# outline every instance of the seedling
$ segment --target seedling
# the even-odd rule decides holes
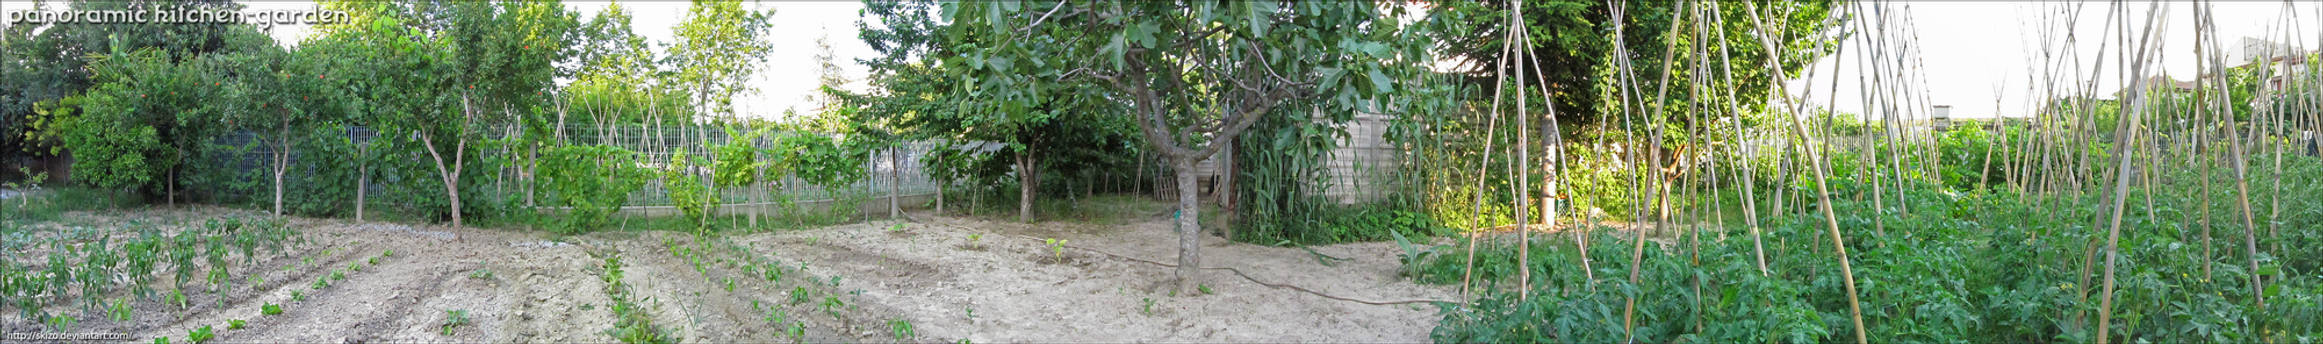
[[[206,342],[215,337],[211,326],[206,325],[196,329],[190,330],[188,334],[188,342],[197,344]]]
[[[900,233],[904,228],[904,224],[898,223],[890,226],[887,231],[891,233]]]
[[[807,302],[809,298],[807,289],[802,286],[800,287],[796,287],[790,294],[790,299],[792,304],[801,304]]]
[[[319,276],[317,280],[309,286],[314,290],[319,291],[328,287],[329,285],[329,276]]]
[[[467,324],[469,321],[467,314],[467,310],[446,310],[446,321],[441,325],[441,334],[447,336],[452,335],[455,327]]]
[[[845,308],[845,303],[837,298],[836,296],[826,296],[824,300],[820,305],[821,309],[834,317],[839,317],[837,310]]]
[[[291,293],[291,301],[304,301],[304,296],[302,291],[294,290]]]
[[[390,257],[394,256],[394,251],[391,249],[386,249],[388,250],[384,250],[381,256],[386,257]]]
[[[1060,262],[1062,261],[1062,255],[1064,251],[1064,246],[1068,240],[1061,239],[1049,238],[1050,239],[1045,239],[1047,244],[1051,248],[1054,259]]]
[[[493,271],[488,268],[480,268],[468,274],[470,278],[477,279],[493,279],[495,276]]]
[[[345,270],[334,270],[332,274],[328,277],[333,281],[339,281],[345,279]]]
[[[347,268],[347,270],[351,270],[356,272],[360,272],[366,265],[355,263],[350,263]]]
[[[48,320],[47,324],[55,331],[61,332],[70,328],[77,320],[73,317],[62,315],[52,315]]]
[[[261,314],[270,316],[282,314],[283,312],[281,305],[269,303],[264,303],[261,310]]]
[[[182,289],[173,289],[166,299],[170,302],[181,306],[181,309],[190,308],[186,295],[182,291]]]
[[[731,293],[735,290],[736,286],[735,280],[730,277],[724,277],[724,288],[726,291]]]
[[[1151,316],[1153,312],[1153,307],[1155,304],[1155,300],[1151,298],[1143,298],[1143,315]]]
[[[381,257],[371,257],[373,258],[368,258],[366,262],[367,265],[377,265],[379,262],[379,258]]]
[[[968,242],[967,247],[974,248],[981,248],[980,240],[982,237],[982,233],[972,233],[967,236]]]
[[[893,335],[898,342],[909,342],[915,335],[912,324],[902,319],[894,319],[890,321],[891,331]]]
[[[228,319],[228,330],[237,330],[245,328],[246,322],[240,319]]]
[[[132,310],[127,298],[122,298],[116,300],[108,310],[108,314],[111,319],[117,322],[127,322],[132,320]]]
[[[155,344],[169,344],[170,340],[165,336],[161,337],[156,337],[153,342]]]
[[[1201,293],[1206,295],[1214,293],[1212,289],[1205,284],[1197,284],[1197,290]]]

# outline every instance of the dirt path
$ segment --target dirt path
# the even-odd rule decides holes
[[[1068,245],[1160,262],[1175,262],[1176,237],[1166,222],[1156,219],[1125,226],[1100,226],[1062,223],[1018,224],[936,217],[923,223],[841,226],[821,230],[754,235],[736,239],[766,251],[796,252],[785,258],[821,269],[808,271],[820,278],[842,277],[843,288],[858,289],[865,298],[907,311],[920,340],[952,341],[962,337],[976,342],[1161,341],[1289,342],[1294,341],[1424,342],[1437,319],[1434,305],[1379,306],[1327,299],[1309,294],[1255,284],[1223,271],[1207,270],[1203,279],[1214,295],[1172,295],[1165,284],[1171,280],[1173,269],[1069,248],[1060,262],[1044,239],[1065,239]],[[1377,301],[1450,298],[1455,290],[1404,282],[1394,275],[1396,248],[1386,242],[1312,247],[1316,252],[1345,259],[1327,267],[1304,250],[1209,241],[1204,248],[1205,267],[1231,266],[1270,283],[1297,285],[1335,296]],[[970,234],[980,235],[977,245],[969,245]]]
[[[252,263],[233,274],[238,281],[253,275],[264,281],[218,294],[195,295],[192,309],[145,312],[173,308],[155,300],[138,301],[138,319],[122,324],[91,316],[77,330],[126,332],[142,343],[163,335],[181,343],[192,329],[210,325],[221,342],[609,342],[614,319],[602,277],[603,256],[618,255],[624,261],[625,281],[654,323],[686,342],[853,342],[926,341],[1025,342],[1288,341],[1421,342],[1437,322],[1434,305],[1365,305],[1255,284],[1224,271],[1208,270],[1202,280],[1212,295],[1174,294],[1165,288],[1173,269],[1094,252],[1098,251],[1159,262],[1175,262],[1175,237],[1162,218],[1117,226],[1051,222],[1028,225],[920,215],[927,221],[894,226],[885,222],[698,240],[684,233],[602,233],[551,240],[541,233],[308,219],[290,223],[313,242]],[[1452,289],[1409,283],[1394,276],[1396,248],[1386,242],[1312,247],[1318,253],[1343,259],[1328,267],[1304,250],[1225,243],[1209,237],[1203,253],[1207,267],[1233,267],[1271,283],[1292,284],[1336,296],[1377,301],[1451,298]],[[100,226],[161,217],[182,223],[225,210],[154,210],[75,220]],[[467,322],[444,332],[448,310],[466,311]],[[1065,239],[1070,247],[1059,259],[1042,240]],[[266,304],[281,305],[282,315],[261,315]],[[228,320],[245,320],[248,328],[227,330]]]

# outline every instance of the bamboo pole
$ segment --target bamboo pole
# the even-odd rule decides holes
[[[2244,224],[2246,259],[2251,273],[2249,277],[2255,303],[2262,312],[2265,307],[2265,297],[2263,293],[2263,281],[2257,271],[2259,267],[2257,263],[2258,248],[2255,234],[2257,230],[2252,213],[2245,151],[2234,123],[2233,109],[2222,100],[2214,100],[2212,104],[2220,109],[2222,124],[2225,128],[2224,138],[2229,142],[2229,156],[2238,193],[2237,200]],[[2210,45],[2204,49],[2197,49],[2198,63],[2205,64],[2216,75],[2225,76],[2225,69],[2221,64],[2222,60],[2216,51],[2221,49],[2215,36],[2215,22],[2209,15],[2214,12],[2209,2],[2195,8],[2198,12],[2197,19],[2197,36],[2205,39]],[[2224,94],[2229,91],[2223,78],[2214,78],[2213,84]]]
[[[2107,232],[2105,251],[2106,255],[2096,338],[2098,344],[2107,344],[2110,339],[2110,324],[2117,263],[2120,259],[2119,246],[2122,219],[2125,211],[2125,202],[2129,192],[2134,148],[2138,143],[2138,131],[2132,129],[2145,109],[2146,101],[2144,82],[2149,79],[2144,77],[2148,47],[2152,46],[2154,35],[2162,30],[2155,27],[2157,19],[2163,16],[2156,9],[2166,12],[2157,3],[2149,5],[2147,20],[2134,58],[2127,67],[2133,75],[2142,75],[2127,82],[2130,92],[2122,110],[2124,117],[2116,127],[2114,189],[2110,206],[2111,218]]]
[[[1744,180],[1741,188],[1743,192],[1742,198],[1744,217],[1753,242],[1753,252],[1756,265],[1762,277],[1771,275],[1766,260],[1762,230],[1756,210],[1755,173],[1747,170],[1748,163],[1740,164],[1744,169],[1739,175]],[[1730,54],[1731,46],[1724,35],[1717,35],[1723,77],[1726,84],[1725,93],[1729,112],[1734,116],[1731,122],[1736,135],[1742,160],[1746,162],[1752,157],[1751,150],[1756,146],[1740,138],[1749,137],[1742,123],[1743,114],[1738,104],[1738,100],[1733,89],[1734,81]],[[1709,11],[1712,21],[1723,24],[1724,20],[1717,2],[1711,2]],[[1845,52],[1843,43],[1838,51]],[[1834,75],[1838,74],[1835,66]]]
[[[1503,41],[1503,48],[1497,68],[1493,101],[1487,116],[1487,134],[1484,139],[1483,155],[1478,164],[1476,179],[1476,187],[1473,191],[1474,203],[1471,215],[1477,217],[1473,230],[1487,227],[1483,212],[1483,207],[1486,190],[1485,183],[1499,120],[1500,101],[1504,87],[1501,82],[1506,76],[1510,59],[1509,50],[1520,42],[1515,34],[1515,29],[1504,30]],[[1466,300],[1472,288],[1473,271],[1475,252],[1479,237],[1484,234],[1479,232],[1468,235],[1469,241],[1463,268],[1463,276],[1461,292],[1462,298]],[[1509,26],[1516,26],[1517,17],[1512,15]]]
[[[1644,222],[1643,217],[1649,213],[1656,216],[1655,230],[1666,228],[1668,208],[1667,189],[1660,175],[1662,156],[1660,126],[1656,120],[1667,114],[1667,97],[1675,47],[1677,30],[1667,30],[1659,85],[1653,107],[1656,116],[1642,119],[1648,133],[1647,142],[1641,145],[1648,156],[1647,160],[1651,167],[1635,177],[1641,181],[1648,201],[1639,204],[1651,208],[1634,214],[1640,220],[1633,223],[1633,253],[1631,258],[1629,282],[1633,284],[1640,282],[1646,230],[1634,226]],[[1617,59],[1624,83],[1630,88],[1635,88],[1634,64],[1627,58],[1628,54],[1623,44],[1623,8],[1616,7],[1615,36]],[[1625,338],[1634,339],[1634,319],[1637,297],[1631,295],[1625,303],[1624,320]],[[1672,27],[1682,27],[1686,19],[1686,3],[1680,2]],[[1633,109],[1625,104],[1624,109]]]
[[[1529,257],[1529,231],[1527,227],[1529,214],[1530,198],[1527,194],[1530,177],[1529,148],[1530,129],[1527,123],[1530,116],[1528,107],[1527,78],[1526,73],[1519,72],[1516,79],[1517,113],[1516,122],[1514,127],[1517,131],[1516,154],[1516,169],[1515,188],[1511,193],[1515,202],[1515,215],[1511,217],[1516,223],[1519,239],[1517,244],[1518,254],[1519,297],[1520,301],[1528,300],[1531,289]],[[1518,38],[1526,38],[1523,0],[1515,0],[1513,21],[1515,25],[1513,30]],[[1515,50],[1515,59],[1520,62],[1527,58],[1528,48]]]
[[[1799,147],[1814,166],[1811,170],[1814,174],[1818,197],[1824,206],[1819,207],[1839,261],[1845,288],[1848,294],[1848,301],[1857,344],[1868,343],[1855,281],[1843,236],[1838,227],[1832,206],[1827,178],[1827,168],[1823,163],[1820,152],[1807,147]],[[1769,40],[1766,21],[1758,16],[1755,4],[1746,2],[1763,49],[1767,51],[1769,56],[1782,56],[1779,46]],[[1795,145],[1804,145],[1806,134],[1803,124],[1795,116],[1786,114],[1793,122],[1792,131]],[[1772,73],[1769,77],[1781,94],[1788,95],[1788,88],[1779,77],[1780,73]],[[1794,114],[1799,111],[1802,102],[1790,101]],[[1767,59],[1770,69],[1779,70],[1779,66],[1771,59]]]

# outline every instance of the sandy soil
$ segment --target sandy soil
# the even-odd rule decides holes
[[[728,236],[699,241],[685,232],[603,233],[554,239],[542,233],[309,219],[291,222],[310,242],[233,267],[236,282],[255,277],[263,282],[213,291],[204,283],[190,283],[187,309],[153,299],[137,301],[134,321],[112,322],[99,313],[64,311],[81,319],[69,332],[122,332],[142,343],[163,335],[181,343],[191,329],[212,325],[220,342],[609,342],[614,320],[602,276],[603,256],[621,256],[627,282],[656,325],[687,342],[954,342],[964,339],[976,342],[1424,342],[1437,320],[1436,307],[1428,304],[1368,305],[1256,284],[1223,270],[1205,270],[1199,280],[1213,292],[1173,293],[1169,287],[1175,269],[1125,258],[1174,263],[1176,239],[1165,219],[1155,218],[1120,226],[1055,222],[1016,224],[918,214],[919,222],[879,222],[806,230]],[[1227,243],[1210,236],[1203,247],[1204,267],[1232,267],[1269,283],[1294,285],[1339,297],[1376,301],[1452,299],[1453,288],[1417,285],[1394,276],[1396,247],[1386,242],[1311,247],[1317,253],[1343,259],[1326,266],[1306,250]],[[68,216],[75,226],[188,226],[229,210],[202,208]],[[39,329],[38,322],[20,318],[8,307],[0,320],[12,332]],[[466,310],[469,322],[442,334],[448,310]],[[1043,239],[1066,239],[1068,248],[1059,260]],[[317,290],[313,282],[343,271],[345,277]],[[282,305],[283,315],[261,315],[264,304]],[[226,330],[228,319],[246,320],[247,329]],[[59,303],[50,310],[79,308]]]
[[[936,217],[922,223],[851,225],[812,231],[752,235],[738,239],[762,251],[795,252],[785,258],[821,269],[808,270],[820,278],[841,277],[843,288],[858,290],[871,302],[893,305],[908,314],[922,340],[969,339],[976,342],[1168,342],[1201,341],[1258,342],[1424,342],[1436,322],[1436,307],[1423,304],[1379,306],[1329,299],[1301,292],[1258,285],[1224,271],[1206,270],[1200,280],[1215,293],[1207,295],[1171,294],[1172,268],[1118,258],[1097,251],[1160,262],[1175,262],[1176,236],[1161,218],[1118,227],[1062,223],[1018,224]],[[1234,267],[1268,283],[1296,285],[1335,296],[1373,301],[1450,299],[1455,289],[1414,284],[1395,277],[1396,249],[1391,242],[1312,247],[1317,253],[1347,259],[1326,267],[1305,250],[1227,243],[1211,236],[1203,248],[1204,267]],[[1050,238],[1067,240],[1068,248],[1061,263],[1044,241]],[[969,234],[980,234],[979,245],[969,246]]]

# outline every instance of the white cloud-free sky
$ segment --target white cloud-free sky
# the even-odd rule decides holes
[[[1997,113],[2006,116],[2027,116],[2034,100],[2046,97],[2027,85],[2033,84],[2028,75],[2040,75],[2043,51],[2062,53],[2068,49],[2060,36],[2049,36],[2054,42],[2043,43],[2042,25],[2063,29],[2063,16],[2052,13],[2071,13],[2078,5],[2077,43],[2070,46],[2083,62],[2077,66],[2083,75],[2088,73],[2099,51],[2099,37],[2113,32],[2105,20],[2114,5],[2108,2],[2062,3],[1907,1],[1890,4],[1910,20],[1918,38],[1909,43],[1921,51],[1921,70],[1914,70],[1929,105],[1951,105],[1953,117],[1990,117]],[[2318,16],[2323,16],[2315,2],[2228,1],[2215,3],[2213,20],[2229,60],[2239,58],[2239,43],[2243,37],[2267,38],[2307,51],[2316,50],[2323,28],[2316,25]],[[2162,12],[2159,58],[2161,73],[2181,82],[2196,78],[2194,4],[2168,0],[2159,4]],[[1851,57],[1840,73],[1837,109],[1842,112],[1864,113],[1856,77],[1860,68]],[[1792,81],[1794,95],[1803,85],[1812,88],[1814,106],[1825,104],[1832,93],[1832,58],[1816,64],[1815,82]],[[2122,87],[2118,43],[2104,48],[2107,63],[2096,90],[2103,97]],[[2151,2],[2129,2],[2122,5],[2128,13],[2130,30],[2144,30]],[[2088,80],[2092,77],[2067,77],[2063,80]]]
[[[1888,4],[1912,25],[1892,26],[1897,29],[1909,28],[1917,38],[1908,42],[1921,53],[1917,68],[1909,72],[1926,105],[1951,105],[1954,117],[2024,116],[2042,93],[2031,89],[2029,76],[2041,72],[2043,25],[2062,28],[2060,13],[2073,12],[2078,5],[2076,31],[2082,37],[2070,48],[2078,52],[2083,74],[2098,56],[2099,37],[2111,33],[2106,21],[2112,2],[2073,3],[1906,1]],[[738,108],[748,116],[776,119],[785,109],[804,108],[816,85],[815,39],[827,36],[846,75],[853,80],[864,80],[867,70],[853,60],[875,54],[857,38],[860,1],[765,1],[752,5],[774,10],[774,51],[751,84],[759,92],[738,98]],[[2323,27],[2316,24],[2323,15],[2314,2],[2228,1],[2214,4],[2218,35],[2231,51],[2242,38],[2289,34],[2287,38],[2270,38],[2300,49],[2314,49],[2323,44]],[[2193,3],[2164,1],[2161,73],[2181,81],[2195,78]],[[685,18],[687,1],[624,1],[619,4],[632,12],[637,33],[661,43],[673,42],[672,28]],[[1793,80],[1793,93],[1811,93],[1810,103],[1821,107],[1833,94],[1831,69],[1837,59],[1827,58],[1813,66],[1815,81]],[[1851,60],[1840,70],[1836,106],[1842,112],[1863,113],[1856,79],[1862,69]],[[311,1],[265,0],[245,2],[254,10],[312,8]],[[2132,30],[2142,28],[2151,2],[2125,2]],[[299,25],[277,26],[272,34],[288,44],[307,36],[309,27]],[[2098,89],[2105,94],[2122,86],[2117,63],[2109,63]],[[596,14],[612,1],[566,1],[584,19]],[[0,10],[12,11],[30,8],[24,1],[0,2]],[[2052,36],[2050,51],[2065,52],[2059,36]],[[2108,46],[2104,58],[2114,62],[2118,47]]]

